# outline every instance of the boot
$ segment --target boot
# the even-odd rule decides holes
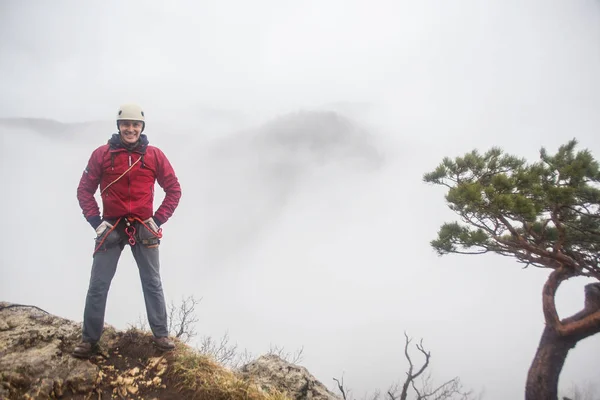
[[[167,337],[153,337],[153,341],[155,345],[155,346],[164,351],[167,351],[175,349],[175,345],[174,342]]]
[[[89,358],[97,351],[98,347],[96,343],[93,343],[82,341],[75,347],[72,353],[73,356],[80,358],[87,359]]]

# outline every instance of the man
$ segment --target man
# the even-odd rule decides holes
[[[145,116],[141,106],[134,104],[125,104],[118,110],[117,119],[118,133],[112,135],[107,144],[98,147],[92,154],[79,183],[77,197],[84,216],[96,232],[92,269],[85,305],[81,343],[77,345],[73,352],[76,357],[89,358],[95,351],[103,330],[107,296],[122,250],[129,243],[139,271],[149,324],[154,336],[154,345],[163,350],[172,350],[175,344],[168,337],[167,313],[159,270],[159,246],[163,231],[160,227],[173,215],[181,196],[181,188],[173,168],[163,152],[149,143],[147,136],[141,133],[145,130]],[[157,210],[153,213],[153,198],[155,181],[161,186],[166,194],[163,202]],[[102,200],[103,219],[94,196],[99,186]]]

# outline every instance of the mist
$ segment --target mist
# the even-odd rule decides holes
[[[306,1],[251,2],[123,2],[3,2],[0,7],[0,168],[2,221],[0,299],[34,305],[61,316],[81,322],[89,277],[95,233],[83,217],[76,198],[76,187],[92,151],[116,132],[114,117],[119,104],[132,101],[142,104],[147,114],[147,138],[171,159],[184,193],[173,217],[163,227],[161,270],[166,299],[176,303],[186,296],[200,297],[198,333],[218,338],[226,333],[239,347],[259,356],[275,344],[291,351],[304,347],[302,365],[332,390],[341,375],[357,399],[405,378],[404,330],[432,352],[432,377],[439,383],[459,375],[463,384],[490,399],[522,398],[526,375],[544,326],[540,291],[549,271],[525,269],[510,259],[490,255],[438,257],[429,245],[442,223],[456,218],[445,205],[443,190],[422,183],[422,174],[434,169],[443,157],[496,146],[534,161],[542,145],[552,152],[573,137],[599,157],[600,99],[600,1],[500,1],[478,2]],[[105,322],[123,330],[146,314],[137,269],[129,248],[125,249],[110,289]],[[598,382],[600,338],[591,336],[570,352],[561,377],[561,389]],[[581,309],[585,278],[563,283],[556,299],[561,317]],[[164,193],[156,186],[155,209]]]

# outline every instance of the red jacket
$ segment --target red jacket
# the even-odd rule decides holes
[[[87,166],[80,180],[77,192],[77,197],[84,216],[95,228],[100,222],[100,210],[94,196],[100,185],[104,219],[116,219],[120,217],[129,216],[137,217],[143,220],[153,217],[159,225],[166,222],[173,214],[179,202],[181,195],[181,188],[173,168],[165,155],[160,149],[149,145],[146,135],[140,135],[140,144],[135,148],[129,151],[122,143],[118,134],[114,134],[107,144],[99,147],[92,153]],[[166,194],[162,203],[155,213],[153,213],[154,186],[156,181],[161,186]],[[127,173],[130,165],[134,165]]]

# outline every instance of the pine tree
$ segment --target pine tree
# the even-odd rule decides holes
[[[535,356],[529,370],[525,392],[527,400],[557,398],[558,379],[568,353],[580,340],[600,332],[600,283],[594,282],[585,286],[585,304],[583,310],[568,318],[560,319],[555,307],[555,294],[560,284],[571,277],[583,276],[600,281],[600,175],[599,164],[588,150],[575,151],[578,142],[574,139],[559,148],[558,152],[552,156],[542,147],[539,161],[531,163],[522,158],[506,154],[496,146],[482,155],[476,150],[454,159],[446,157],[434,171],[424,175],[423,181],[447,187],[446,199],[448,206],[460,217],[460,221],[443,224],[431,245],[439,255],[452,254],[477,254],[494,253],[514,258],[518,263],[551,270],[542,292],[542,307],[545,320],[545,327]]]

